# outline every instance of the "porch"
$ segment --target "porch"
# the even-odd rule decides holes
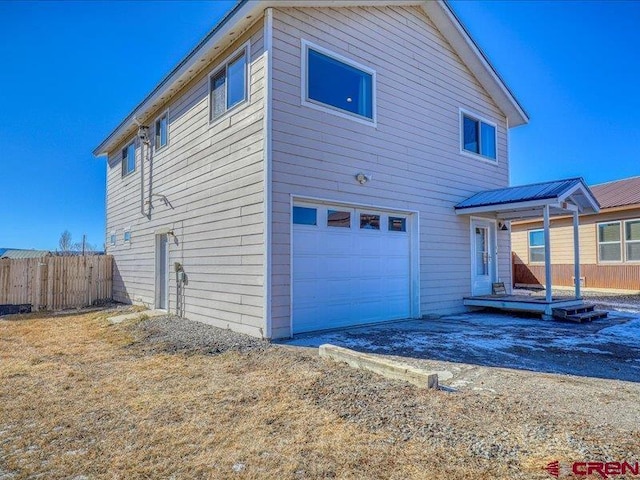
[[[583,300],[574,296],[555,296],[550,299],[539,296],[517,295],[481,295],[466,297],[462,300],[465,306],[491,308],[513,312],[531,313],[538,314],[545,316],[552,316],[553,309],[564,308],[579,308],[585,305]]]
[[[472,229],[472,295],[463,299],[464,305],[478,307],[488,307],[517,312],[539,313],[545,317],[552,317],[554,309],[575,309],[584,307],[580,290],[580,276],[579,215],[597,213],[600,208],[598,203],[586,184],[580,177],[571,179],[520,186],[480,192],[472,196],[455,206],[456,214],[469,216]],[[542,217],[544,221],[544,241],[545,297],[531,297],[519,295],[511,295],[511,284],[505,295],[493,295],[489,285],[497,280],[494,257],[497,257],[497,246],[491,243],[487,248],[487,237],[482,230],[482,220],[494,222],[504,231],[510,230],[510,221]],[[574,296],[552,297],[552,270],[550,232],[550,218],[555,216],[569,216],[573,218],[574,263],[573,267],[574,281]],[[484,283],[475,281],[484,278]]]

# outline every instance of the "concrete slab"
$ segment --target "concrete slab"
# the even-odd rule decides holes
[[[454,373],[454,379],[439,382],[449,386],[478,373],[477,367],[497,367],[640,382],[640,314],[611,312],[609,318],[581,324],[543,321],[537,318],[478,312],[419,320],[410,320],[300,336],[285,342],[289,345],[315,347],[328,343],[380,357],[387,357],[413,366],[430,370],[446,369]]]
[[[150,318],[155,317],[167,315],[169,313],[165,310],[153,309],[155,310],[147,310],[131,313],[110,317],[106,320],[113,324],[118,324],[128,320],[135,320],[144,317]]]

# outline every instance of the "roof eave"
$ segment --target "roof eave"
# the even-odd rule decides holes
[[[214,28],[133,110],[92,152],[96,156],[106,155],[129,135],[133,132],[139,120],[148,115],[153,108],[154,103],[164,102],[190,80],[190,70],[213,50],[222,39],[243,27],[243,23],[252,24],[255,20],[266,8],[286,5],[288,7],[338,7],[380,5],[380,0],[281,0],[241,0]],[[419,5],[431,19],[467,65],[507,117],[509,128],[528,123],[529,117],[496,71],[445,0],[387,0],[385,4],[408,5]]]
[[[507,118],[509,127],[520,126],[529,122],[529,116],[484,53],[476,43],[455,13],[445,0],[430,1],[424,0],[422,7],[430,18],[437,24],[440,31],[454,48],[463,61],[472,71],[480,83],[503,111]]]

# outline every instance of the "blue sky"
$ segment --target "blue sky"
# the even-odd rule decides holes
[[[187,2],[49,2],[0,2],[0,173],[0,247],[55,249],[61,232],[67,228],[77,241],[86,233],[89,241],[101,248],[104,242],[105,161],[93,158],[91,151],[216,22],[235,1]],[[513,185],[581,175],[591,184],[640,174],[640,131],[636,117],[640,107],[638,88],[640,76],[640,2],[532,2],[520,1],[482,2],[455,0],[450,3],[531,116],[531,124],[511,130],[511,180]]]

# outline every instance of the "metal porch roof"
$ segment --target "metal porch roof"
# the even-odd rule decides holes
[[[580,186],[589,191],[587,186],[582,178],[572,178],[562,180],[511,187],[480,192],[455,205],[456,210],[480,207],[491,206],[551,199],[560,199],[569,192]]]

